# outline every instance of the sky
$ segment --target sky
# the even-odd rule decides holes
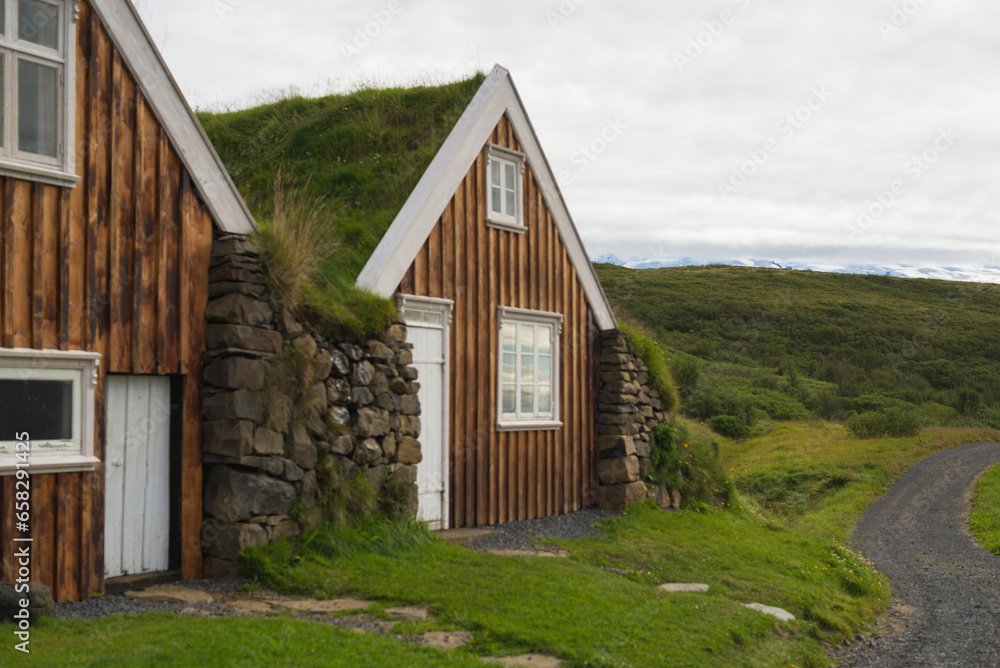
[[[1000,145],[1000,5],[996,0],[659,0],[511,0],[501,3],[472,0],[135,0],[154,40],[192,106],[212,110],[250,107],[291,89],[312,96],[344,91],[363,85],[441,84],[499,64],[510,70],[591,257],[612,254],[624,260],[654,257],[690,257],[706,261],[743,258],[849,264],[871,263],[974,267],[1000,267],[1000,171],[996,152]]]

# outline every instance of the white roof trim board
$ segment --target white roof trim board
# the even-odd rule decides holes
[[[359,276],[357,284],[385,297],[391,297],[489,138],[505,112],[531,166],[545,202],[551,213],[571,261],[576,269],[599,329],[604,331],[616,328],[616,320],[567,208],[563,197],[508,71],[497,65],[489,75],[406,202]]]
[[[90,4],[100,17],[110,36],[176,151],[220,230],[228,233],[249,234],[257,229],[254,219],[231,179],[222,162],[166,66],[161,55],[129,0],[91,0]]]

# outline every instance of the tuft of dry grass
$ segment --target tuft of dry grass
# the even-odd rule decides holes
[[[322,270],[339,249],[334,226],[337,213],[334,204],[322,198],[308,198],[306,187],[296,188],[287,186],[279,172],[274,188],[274,206],[272,216],[260,223],[261,230],[257,236],[269,277],[277,291],[279,300],[294,313],[304,304],[309,286],[322,286],[327,281]]]

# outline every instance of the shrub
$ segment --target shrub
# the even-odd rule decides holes
[[[907,410],[894,407],[879,411],[872,411],[853,415],[848,418],[848,429],[855,437],[864,438],[914,436],[920,432],[923,426],[923,420],[918,412],[912,409]]]
[[[744,439],[750,437],[751,429],[738,418],[734,416],[726,415],[711,417],[706,423],[710,426],[713,431],[723,436],[734,439]]]
[[[680,491],[685,508],[708,504],[725,506],[730,503],[733,490],[731,482],[724,469],[719,456],[719,444],[713,439],[693,437],[686,424],[675,425],[665,423],[653,427],[652,460],[654,470],[648,480],[664,487],[670,491]]]
[[[685,412],[690,416],[699,420],[706,421],[718,415],[728,415],[735,416],[748,426],[754,426],[757,422],[757,411],[755,399],[752,395],[734,387],[726,387],[716,383],[702,385],[698,389],[685,405]]]

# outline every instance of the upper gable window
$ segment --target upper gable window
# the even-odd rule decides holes
[[[525,158],[523,154],[490,144],[487,149],[487,223],[499,227],[516,231],[524,231],[525,227],[523,216],[523,179]]]
[[[76,3],[71,0],[0,0],[0,151],[0,173],[17,177],[69,186],[76,182],[72,133],[74,125],[73,95],[75,41],[74,16]]]

